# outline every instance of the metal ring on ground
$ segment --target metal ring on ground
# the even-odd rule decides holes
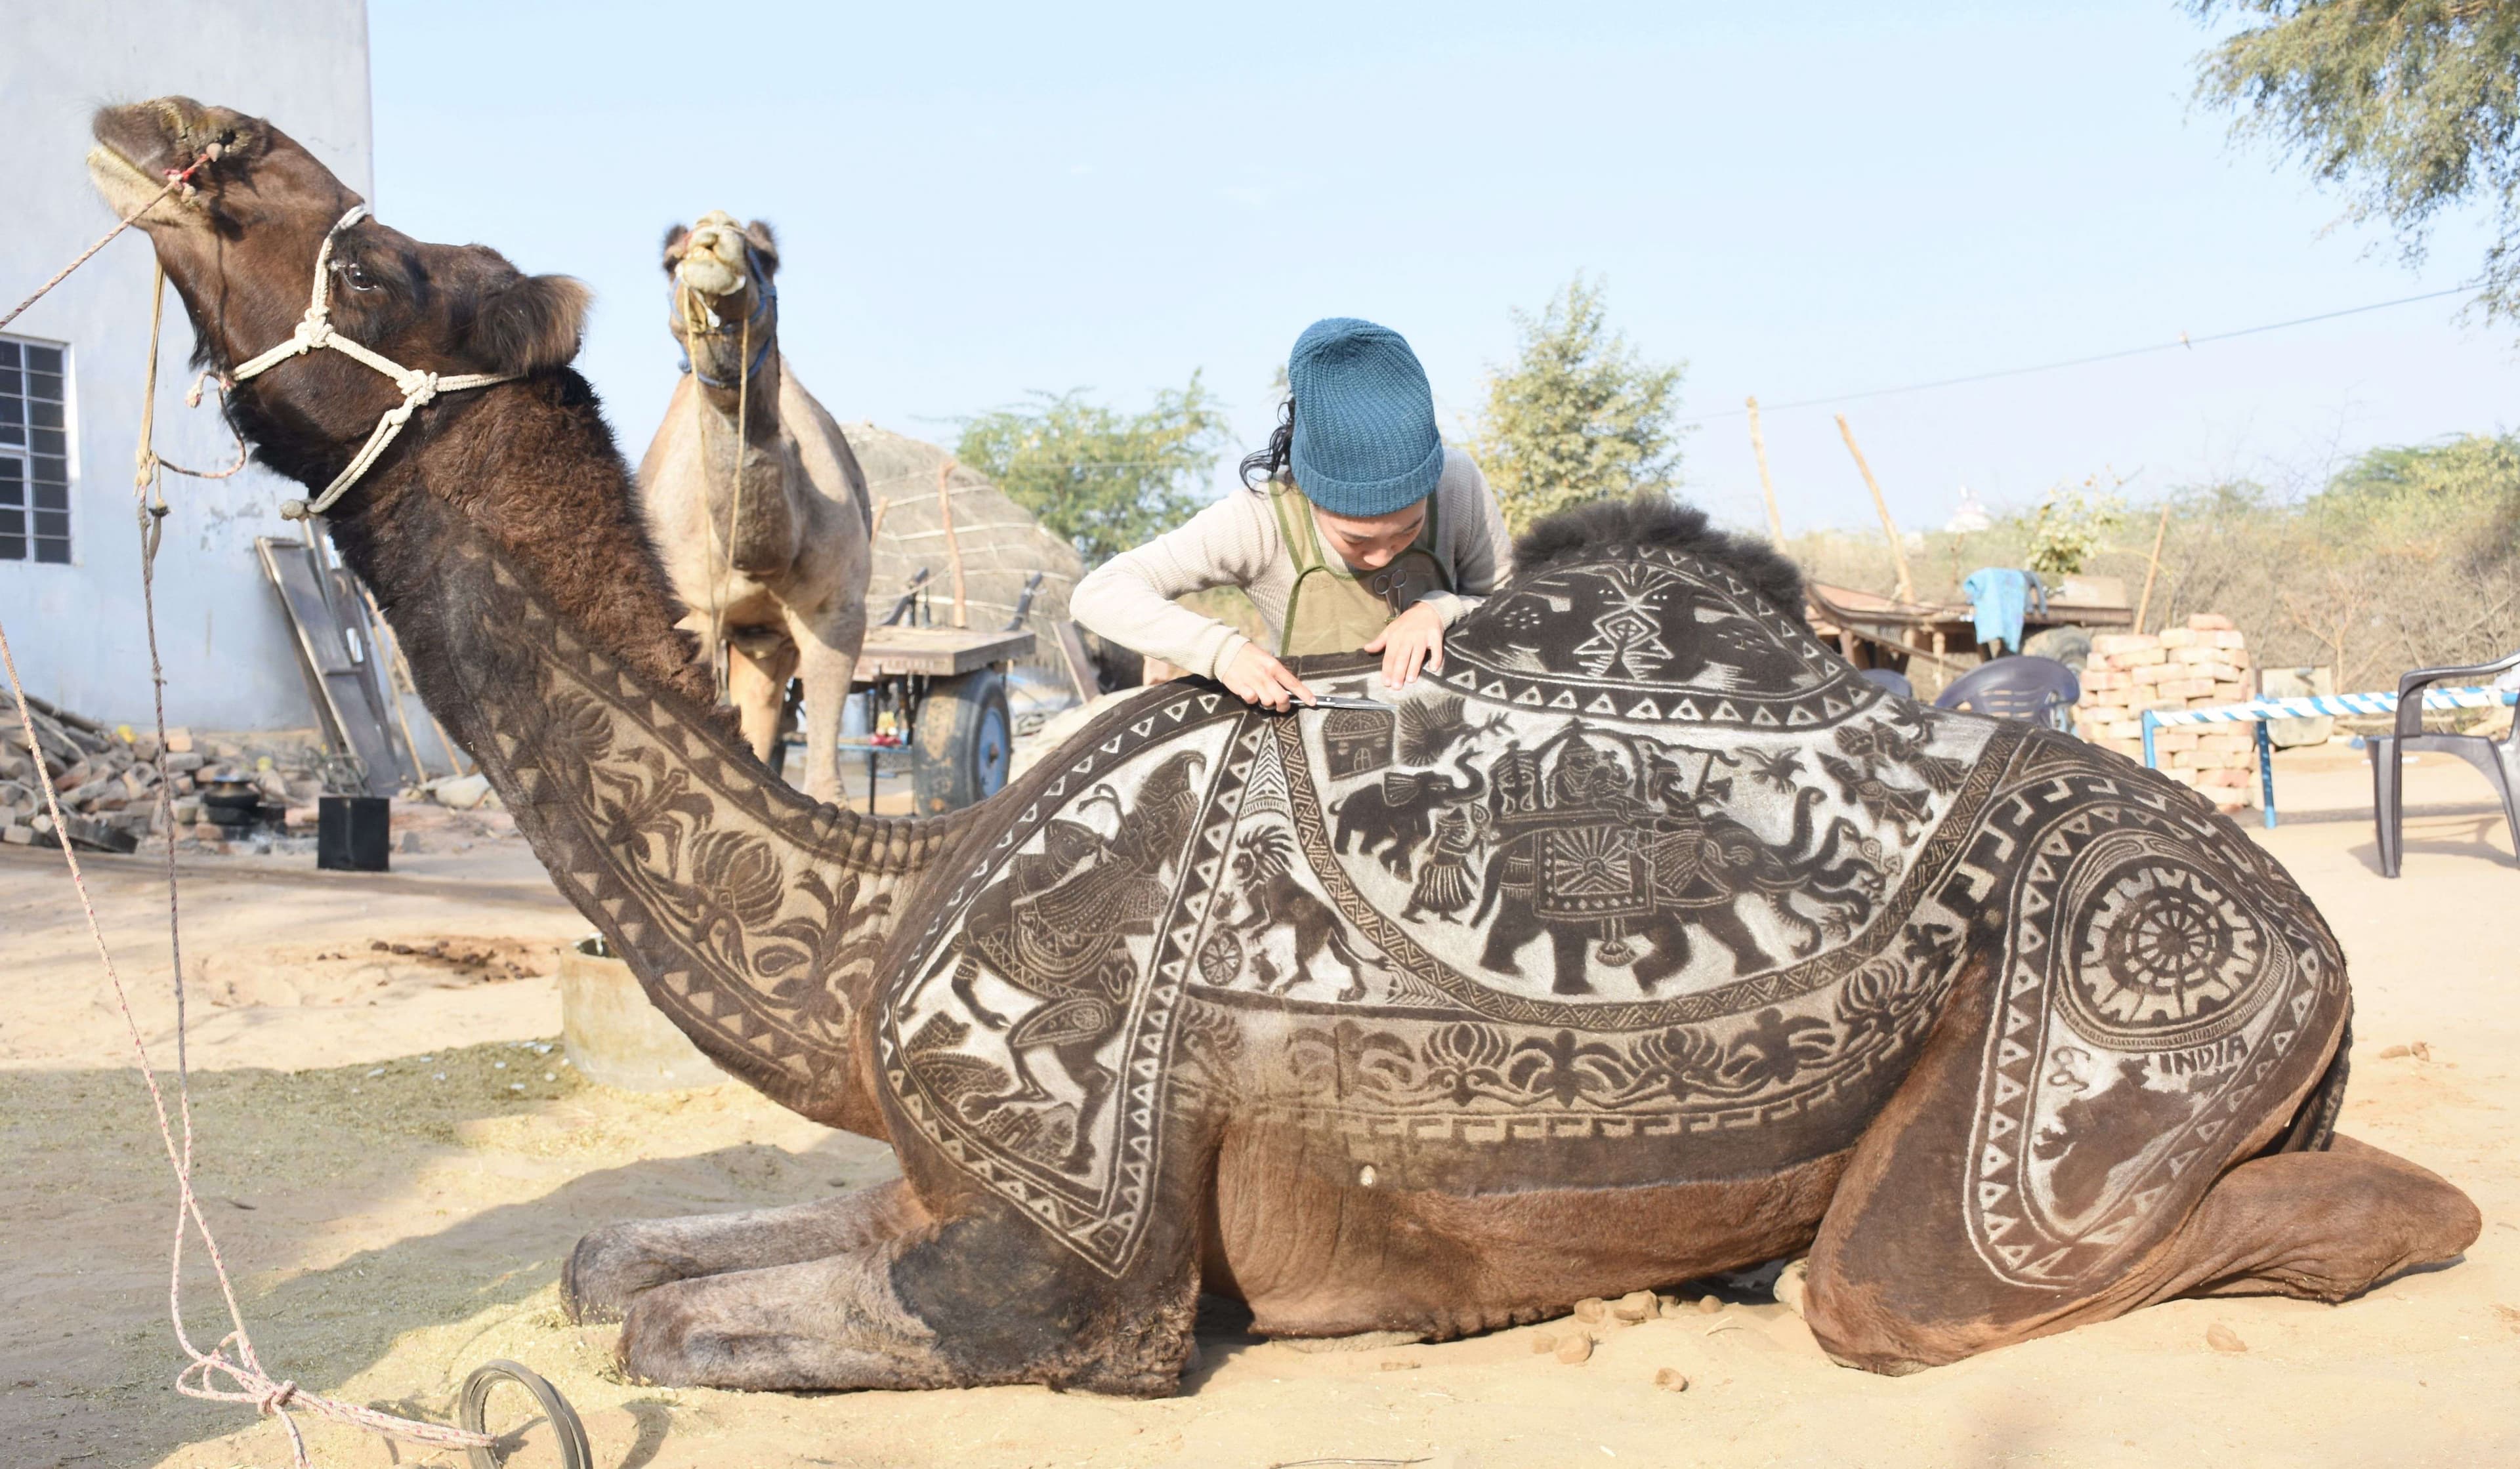
[[[486,1417],[489,1394],[501,1379],[511,1380],[527,1391],[539,1403],[556,1440],[564,1469],[593,1469],[591,1453],[582,1424],[567,1401],[543,1376],[513,1360],[493,1359],[476,1368],[465,1381],[460,1396],[458,1418],[463,1428],[475,1433],[489,1433]],[[500,1469],[513,1446],[503,1449],[474,1447],[467,1450],[472,1469]]]

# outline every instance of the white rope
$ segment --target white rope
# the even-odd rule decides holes
[[[340,334],[329,323],[329,266],[337,237],[371,213],[364,202],[347,211],[325,236],[315,265],[310,306],[287,339],[233,370],[232,380],[243,382],[287,360],[318,349],[332,348],[392,379],[404,399],[382,417],[357,455],[312,502],[293,499],[283,503],[280,512],[285,519],[300,519],[325,512],[377,462],[414,414],[442,392],[481,387],[521,378],[521,373],[443,375],[403,367]]]

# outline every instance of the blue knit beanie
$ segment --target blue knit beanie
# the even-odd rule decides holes
[[[1290,467],[1297,486],[1314,505],[1334,514],[1363,517],[1392,512],[1426,498],[1440,478],[1444,457],[1426,375],[1403,336],[1385,328],[1353,318],[1328,318],[1307,327],[1294,345],[1288,364],[1288,382],[1295,407]]]

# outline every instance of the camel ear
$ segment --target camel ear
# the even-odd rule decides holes
[[[578,352],[591,290],[581,282],[559,274],[517,278],[499,289],[484,301],[472,321],[467,343],[473,355],[487,361],[494,372],[530,374],[567,364]]]
[[[662,269],[670,277],[687,249],[691,226],[682,222],[668,226],[661,243]]]
[[[766,276],[775,274],[780,265],[779,248],[774,229],[766,220],[755,220],[746,226],[745,235],[761,271]]]

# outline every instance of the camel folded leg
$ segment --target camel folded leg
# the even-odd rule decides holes
[[[922,1389],[958,1385],[950,1365],[937,1349],[937,1334],[904,1306],[890,1278],[896,1251],[888,1241],[822,1259],[669,1282],[643,1291],[630,1305],[616,1350],[621,1363],[633,1379],[673,1385],[753,1390]]]
[[[895,1180],[830,1199],[784,1207],[726,1214],[622,1222],[600,1227],[581,1238],[562,1271],[562,1295],[574,1316],[581,1321],[617,1320],[641,1293],[675,1281],[814,1261],[869,1248],[925,1222],[926,1216],[902,1180]]]
[[[2430,1170],[2342,1135],[2329,1151],[2273,1154],[2241,1163],[2212,1184],[2171,1236],[2118,1278],[2012,1322],[1891,1322],[1853,1307],[1879,1299],[1841,1269],[1828,1274],[1826,1314],[1807,1293],[1804,1311],[1832,1356],[1851,1364],[1898,1373],[2022,1339],[2113,1318],[2131,1310],[2182,1297],[2280,1295],[2334,1304],[2350,1299],[2402,1272],[2457,1259],[2481,1232],[2482,1216],[2464,1193]]]
[[[1196,1273],[1178,1244],[1115,1280],[1045,1237],[1032,1220],[987,1201],[976,1201],[970,1213],[812,1261],[667,1282],[642,1291],[629,1305],[617,1350],[624,1370],[639,1379],[675,1385],[755,1390],[913,1389],[1028,1383],[1133,1396],[1172,1393],[1191,1351]]]
[[[1971,1129],[1990,1097],[1980,1090],[1991,986],[1979,977],[1942,1023],[1900,1091],[1868,1131],[1840,1180],[1810,1255],[1803,1314],[1821,1343],[1841,1363],[1899,1374],[2095,1321],[2184,1294],[2278,1293],[2339,1301],[2401,1269],[2452,1259],[2477,1235],[2480,1216],[2459,1190],[2419,1167],[2344,1138],[2331,1151],[2254,1154],[2307,1104],[2344,1026],[2341,994],[2306,1029],[2324,1040],[2293,1049],[2277,1067],[2231,1072],[2215,1092],[2242,1119],[2176,1169],[2138,1161],[2084,1176],[2112,1183],[2113,1193],[2073,1194],[2058,1164],[2047,1226],[1990,1166],[2040,1144],[2037,1137]],[[2184,1105],[2094,1140],[2141,1161],[2157,1128],[2191,1115]]]
[[[2464,1193],[2435,1173],[2378,1148],[2340,1135],[2329,1151],[2276,1154],[2242,1163],[2215,1183],[2148,1272],[2156,1276],[2147,1304],[2181,1296],[2277,1294],[2333,1303],[2359,1294],[2403,1271],[2454,1259],[2473,1243],[2483,1228],[2481,1214]]]

